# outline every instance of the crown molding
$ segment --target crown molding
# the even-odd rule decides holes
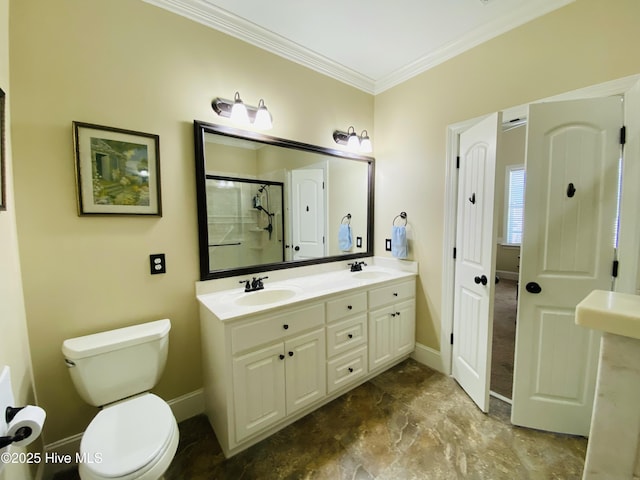
[[[372,79],[286,39],[266,29],[201,0],[142,0],[145,2],[162,8],[234,37],[328,76],[366,92],[373,94],[375,89],[375,83]]]
[[[511,13],[507,17],[502,17],[484,25],[447,44],[431,53],[407,65],[376,81],[374,90],[374,94],[379,94],[432,68],[483,43],[555,10],[574,2],[576,0],[547,0],[544,4],[533,5],[529,4]]]
[[[534,5],[528,4],[507,16],[495,20],[476,29],[431,53],[379,79],[372,79],[297,44],[285,38],[202,0],[143,0],[143,1],[192,20],[241,40],[371,94],[378,94],[418,75],[476,46],[545,14],[574,2],[576,0],[547,0],[543,3]]]

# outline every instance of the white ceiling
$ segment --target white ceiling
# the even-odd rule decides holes
[[[377,94],[500,34],[574,1],[566,0],[292,0],[143,0],[233,36],[370,93]]]

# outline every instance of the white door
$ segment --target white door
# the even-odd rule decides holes
[[[293,259],[297,260],[321,257],[325,255],[324,237],[325,211],[324,171],[320,169],[300,169],[291,171],[292,189],[292,237]]]
[[[453,376],[483,412],[488,412],[489,403],[490,364],[493,318],[493,299],[495,272],[496,232],[494,221],[494,206],[495,168],[498,136],[501,123],[501,114],[495,113],[462,133],[460,137],[460,166],[459,170],[454,293],[454,321],[452,367]]]
[[[592,409],[599,350],[600,333],[576,325],[574,319],[575,305],[594,289],[610,290],[612,283],[613,242],[618,186],[618,171],[621,152],[619,137],[622,124],[622,107],[620,96],[595,99],[537,104],[529,106],[526,161],[525,222],[521,251],[519,304],[516,337],[512,423],[533,428],[588,436]]]

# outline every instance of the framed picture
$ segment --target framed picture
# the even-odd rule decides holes
[[[128,215],[150,215],[161,216],[161,193],[159,150],[159,135],[150,134],[78,122],[73,122],[77,183],[78,211],[79,215],[98,215],[105,214]]]
[[[0,210],[6,210],[6,183],[5,176],[6,169],[5,165],[6,161],[5,152],[5,92],[0,88]]]

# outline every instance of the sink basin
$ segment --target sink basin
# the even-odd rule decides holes
[[[636,295],[599,290],[594,290],[577,305],[575,321],[579,325],[598,330],[632,338],[640,339],[640,296]]]
[[[353,278],[365,280],[375,280],[390,277],[390,273],[382,271],[362,271],[353,274]]]
[[[236,304],[242,306],[259,306],[283,301],[293,297],[298,293],[292,289],[266,289],[254,292],[245,293],[237,299],[235,301]]]

